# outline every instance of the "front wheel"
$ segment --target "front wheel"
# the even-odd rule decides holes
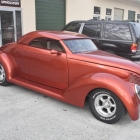
[[[6,79],[6,73],[4,68],[0,63],[0,85],[5,86],[9,85],[9,83]]]
[[[95,118],[105,123],[112,124],[117,122],[124,116],[125,112],[125,108],[123,104],[117,96],[111,92],[107,90],[103,89],[99,89],[94,91],[89,95],[89,107],[91,111]]]

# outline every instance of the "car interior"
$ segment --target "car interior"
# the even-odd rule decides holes
[[[43,49],[52,50],[56,50],[60,52],[63,52],[63,50],[61,46],[58,42],[59,41],[54,41],[40,40],[35,40],[31,42],[30,45],[30,46]]]

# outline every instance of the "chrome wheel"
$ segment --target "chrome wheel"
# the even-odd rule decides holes
[[[116,111],[116,104],[114,100],[110,95],[106,94],[99,94],[95,99],[94,105],[96,110],[101,116],[106,117],[110,117],[114,115]]]
[[[5,71],[2,65],[0,63],[0,83],[3,83],[5,80],[6,74],[5,76]]]
[[[97,89],[91,92],[89,96],[89,107],[91,111],[95,118],[103,122],[110,124],[116,123],[117,122],[124,116],[125,112],[125,107],[122,102],[116,95],[116,94],[106,89],[104,89],[100,88],[102,89]]]

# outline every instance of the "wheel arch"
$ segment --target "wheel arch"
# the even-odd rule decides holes
[[[2,52],[0,52],[0,64],[4,67],[6,74],[6,80],[9,81],[10,81],[11,78],[16,75],[16,73],[14,65],[11,59],[6,53]]]
[[[139,118],[138,101],[137,96],[134,91],[129,84],[120,78],[114,75],[105,73],[97,73],[99,74],[94,74],[88,75],[77,80],[64,92],[64,101],[77,106],[83,107],[85,103],[86,97],[93,91],[99,89],[105,89],[110,91],[114,93],[121,101],[124,105],[128,112],[132,120],[136,120]]]

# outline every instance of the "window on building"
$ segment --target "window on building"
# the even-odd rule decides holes
[[[128,14],[128,20],[133,21],[135,21],[135,12],[134,11],[130,11],[129,9]]]
[[[17,40],[22,36],[22,30],[21,17],[21,11],[16,11],[16,28]]]
[[[123,9],[115,8],[114,9],[114,20],[118,21],[122,21],[124,16],[124,10]]]
[[[79,23],[71,23],[71,24],[67,26],[64,30],[75,32],[79,32],[79,31],[81,24]]]
[[[100,37],[100,29],[101,25],[99,24],[85,24],[83,30],[83,32],[82,33],[90,37]]]
[[[106,24],[105,25],[105,31],[104,38],[106,39],[121,40],[128,40],[126,41],[131,40],[131,35],[130,30],[128,25],[118,24],[112,24],[108,23]]]
[[[95,6],[94,7],[94,14],[100,14],[100,9],[102,8]]]

